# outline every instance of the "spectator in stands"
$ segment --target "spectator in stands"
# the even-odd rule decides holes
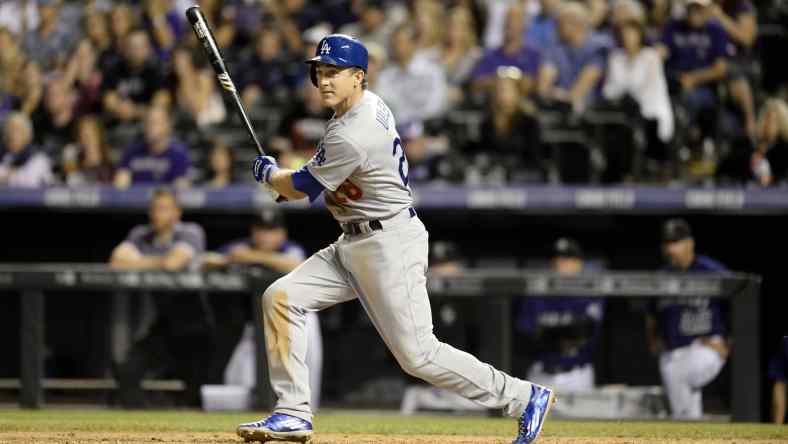
[[[210,314],[206,302],[195,300],[184,302],[184,298],[197,297],[178,294],[154,294],[153,299],[156,309],[156,318],[147,335],[133,344],[124,362],[118,363],[114,370],[119,386],[119,399],[122,406],[129,408],[143,408],[146,402],[140,383],[145,376],[152,373],[159,377],[181,377],[187,387],[182,400],[186,405],[199,405],[199,385],[209,382],[208,365],[213,354],[214,338],[211,333],[212,328],[206,319]],[[125,239],[111,252],[110,267],[121,270],[154,270],[181,271],[196,267],[198,259],[205,249],[205,233],[197,223],[181,222],[182,212],[174,193],[167,189],[157,189],[152,196],[149,211],[149,224],[135,226]]]
[[[65,77],[57,77],[50,80],[45,87],[45,94],[43,106],[38,108],[31,117],[36,132],[35,143],[41,148],[50,153],[59,153],[65,144],[72,140],[75,131],[77,119],[75,108],[77,97],[77,93]]]
[[[21,101],[21,95],[17,95],[19,88],[18,82],[25,63],[25,58],[16,38],[7,28],[0,27],[0,122],[4,121],[4,116],[13,110],[19,108]]]
[[[604,315],[604,300],[596,297],[580,297],[568,295],[564,297],[528,297],[521,302],[516,319],[516,330],[528,338],[526,343],[535,347],[521,350],[533,356],[533,362],[527,372],[527,379],[537,383],[558,387],[565,391],[589,391],[595,387],[595,375],[593,360],[601,333],[601,325]],[[560,238],[553,244],[551,270],[563,276],[575,276],[589,271],[590,267],[586,264],[582,250],[577,241],[569,238]]]
[[[647,8],[647,30],[646,34],[649,40],[657,41],[661,40],[664,29],[674,16],[679,16],[678,11],[675,11],[677,6],[685,6],[669,0],[653,0],[644,4]]]
[[[151,36],[158,58],[163,61],[168,59],[177,42],[183,38],[187,30],[182,11],[176,11],[172,0],[145,0],[142,2],[143,18],[143,22],[146,29]]]
[[[709,6],[711,16],[717,20],[727,34],[730,40],[736,46],[735,55],[728,60],[728,76],[731,96],[741,111],[746,135],[752,140],[755,138],[756,125],[755,110],[752,87],[754,72],[753,48],[755,44],[758,30],[755,8],[750,0],[718,0]]]
[[[67,57],[76,43],[78,29],[69,29],[60,17],[61,0],[37,0],[39,21],[37,27],[28,29],[23,38],[22,45],[28,58],[36,62],[46,72],[64,65]]]
[[[199,128],[203,128],[223,122],[226,117],[226,108],[220,91],[217,90],[215,75],[204,56],[199,61],[195,60],[194,54],[184,47],[178,47],[173,54],[173,87],[172,96],[177,107],[187,118],[191,126],[195,125]]]
[[[221,8],[221,15],[229,26],[233,29],[231,52],[236,52],[240,49],[251,46],[263,23],[265,4],[260,2],[249,2],[241,0],[225,0],[224,4]]]
[[[125,37],[123,57],[110,71],[105,73],[102,85],[104,110],[117,120],[125,122],[137,120],[145,116],[149,105],[158,106],[168,105],[170,99],[166,87],[164,75],[151,51],[149,38],[143,30],[133,30]]]
[[[788,105],[784,100],[774,98],[766,101],[761,110],[757,126],[757,143],[756,148],[749,161],[752,175],[758,183],[764,186],[776,183],[782,183],[788,180]]]
[[[441,57],[441,47],[444,40],[445,29],[446,27],[444,6],[435,0],[416,0],[413,4],[413,19],[416,31],[416,55],[438,61]]]
[[[277,5],[269,5],[267,12],[276,16],[278,20],[282,23],[286,21],[291,22],[296,30],[305,30],[315,25],[323,20],[324,11],[316,5],[306,0],[280,0]]]
[[[11,112],[5,122],[3,137],[3,145],[0,151],[0,185],[16,187],[41,187],[52,182],[51,162],[47,156],[37,151],[36,147],[32,144],[34,137],[33,126],[28,116],[20,112]]]
[[[113,37],[110,31],[109,20],[109,14],[99,11],[86,12],[83,25],[86,39],[92,46],[97,58],[96,64],[100,72],[108,71],[112,68],[112,64],[116,62],[120,57],[116,50],[117,49],[113,44]]]
[[[220,139],[216,138],[213,143],[208,158],[208,174],[204,185],[210,188],[223,188],[234,183],[233,172],[233,164],[234,160],[232,151],[229,146]]]
[[[643,46],[649,46],[649,37],[646,33],[647,20],[646,13],[642,4],[637,0],[614,0],[611,5],[609,24],[613,32],[617,32],[622,24],[634,21],[641,24],[643,35]],[[620,48],[620,42],[618,42]]]
[[[39,19],[37,2],[25,0],[7,0],[0,2],[0,29],[4,29],[16,36],[20,36],[30,29],[35,29],[38,25]]]
[[[302,73],[302,67],[284,49],[282,45],[282,30],[273,25],[264,27],[255,38],[255,51],[241,63],[239,80],[242,90],[242,96],[245,104],[250,107],[260,103],[286,103],[289,99],[289,94],[296,86]]]
[[[724,365],[729,353],[723,322],[722,306],[719,299],[676,297],[672,298],[662,298],[652,303],[650,312],[647,318],[647,336],[652,353],[659,356],[659,364],[663,385],[668,398],[673,418],[700,419],[703,413],[701,388],[711,382],[719,373]],[[728,270],[720,263],[706,256],[696,254],[694,241],[689,224],[682,219],[670,219],[662,225],[662,248],[667,265],[666,270],[676,272],[724,273]]]
[[[597,88],[605,68],[603,47],[591,37],[591,26],[588,9],[582,4],[573,2],[565,2],[559,7],[558,22],[559,43],[545,51],[545,56],[539,72],[537,86],[540,96],[547,101],[556,101],[570,104],[575,112],[581,112],[595,100]]]
[[[171,125],[168,111],[161,107],[153,107],[146,114],[144,120],[144,136],[142,141],[133,143],[127,148],[123,155],[114,179],[115,186],[124,189],[131,185],[144,184],[172,184],[180,188],[189,186],[189,179],[188,175],[191,163],[187,147],[172,136]]]
[[[635,100],[641,115],[645,120],[646,144],[646,156],[659,163],[659,169],[664,170],[668,157],[668,145],[673,138],[674,126],[674,118],[661,58],[654,48],[645,46],[645,28],[643,21],[625,20],[618,23],[616,31],[618,47],[609,54],[608,69],[603,91],[604,98],[612,101]]]
[[[454,106],[461,104],[464,100],[464,89],[477,62],[483,53],[477,43],[476,35],[474,32],[475,26],[471,12],[467,7],[457,6],[450,10],[447,20],[447,27],[440,60],[445,71],[450,90],[449,95],[450,104]]]
[[[492,159],[494,165],[506,170],[509,181],[522,182],[542,182],[546,179],[541,146],[540,126],[538,121],[526,111],[519,88],[522,83],[522,74],[517,67],[501,67],[496,77],[493,96],[489,102],[488,111],[481,127],[480,142],[474,145],[473,154],[478,156],[480,154]],[[474,166],[482,165],[482,161],[473,161]]]
[[[64,76],[69,83],[73,84],[76,91],[75,113],[79,115],[92,114],[100,113],[102,105],[101,100],[101,86],[103,77],[103,73],[100,69],[99,64],[99,56],[91,42],[87,40],[83,40],[78,46],[70,60]]]
[[[783,424],[785,420],[788,402],[787,403],[788,371],[788,337],[783,337],[780,348],[777,353],[770,361],[768,375],[773,382],[772,389],[772,422],[775,424]]]
[[[388,104],[396,119],[400,135],[405,139],[417,139],[423,135],[423,125],[426,120],[441,117],[447,106],[447,81],[442,67],[435,60],[422,56],[416,56],[416,44],[417,38],[415,28],[409,24],[404,24],[397,27],[392,36],[393,63],[388,64],[381,72],[378,80],[377,92]]]
[[[112,183],[114,172],[109,147],[104,140],[104,131],[101,123],[97,116],[92,115],[81,117],[77,124],[77,138],[76,143],[66,145],[63,151],[63,163],[62,168],[66,184],[70,186],[76,186],[96,184],[108,184]]]
[[[659,49],[666,60],[666,72],[670,93],[678,97],[679,103],[686,111],[688,115],[687,145],[691,148],[699,148],[704,139],[713,140],[716,135],[718,98],[716,92],[717,83],[725,79],[727,70],[727,59],[731,54],[729,41],[724,29],[715,21],[710,19],[709,8],[711,0],[688,0],[686,18],[672,21],[664,28]]]
[[[387,19],[385,0],[361,0],[352,2],[359,18],[358,22],[348,24],[340,28],[339,32],[344,34],[351,35],[362,41],[367,45],[371,43],[375,43],[385,48],[389,43],[394,24],[392,20]]]
[[[205,256],[205,265],[211,267],[240,266],[244,267],[259,266],[277,273],[287,274],[302,263],[306,257],[305,251],[301,245],[289,239],[284,217],[282,213],[275,209],[266,209],[252,222],[249,238],[234,241],[220,248],[218,253],[212,253]],[[322,371],[322,337],[317,312],[308,312],[305,325],[296,327],[308,330],[308,339],[306,360],[310,373],[310,387],[313,395],[309,406],[319,406]],[[249,365],[256,365],[255,356],[248,356]]]
[[[37,110],[41,104],[44,93],[44,85],[42,73],[37,63],[32,61],[26,61],[16,73],[16,77],[13,79],[12,90],[13,100],[15,104],[14,108],[29,116]]]
[[[114,49],[113,52],[121,55],[124,51],[124,43],[130,33],[137,29],[139,18],[137,12],[130,4],[123,2],[118,2],[113,7],[110,13],[109,20],[111,35]]]
[[[532,18],[525,31],[526,35],[525,41],[529,43],[532,47],[544,49],[549,48],[558,44],[558,22],[557,17],[562,0],[539,0],[540,7],[539,13]]]
[[[521,72],[520,89],[523,96],[529,96],[533,88],[542,60],[540,52],[534,48],[524,43],[523,38],[525,19],[525,12],[519,3],[513,3],[507,13],[505,22],[504,41],[502,47],[486,50],[471,74],[474,92],[492,93],[496,80],[498,69],[502,67],[514,66]]]

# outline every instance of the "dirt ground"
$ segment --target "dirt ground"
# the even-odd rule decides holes
[[[157,433],[153,432],[137,433],[61,432],[12,432],[0,434],[0,444],[37,443],[81,444],[86,443],[127,444],[186,443],[243,443],[241,439],[229,433]],[[501,437],[434,435],[381,435],[337,434],[323,433],[315,436],[311,443],[316,444],[510,444],[511,440]],[[539,439],[539,444],[721,444],[786,444],[781,440],[705,439],[650,439],[611,437],[606,438],[560,437],[545,436]]]

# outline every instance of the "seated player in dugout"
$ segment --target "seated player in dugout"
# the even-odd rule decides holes
[[[293,270],[305,259],[306,255],[302,246],[288,238],[288,234],[283,214],[275,209],[265,209],[253,221],[250,227],[249,237],[233,241],[223,246],[215,253],[207,253],[203,260],[203,264],[209,267],[235,265],[259,265],[277,272],[287,273]]]
[[[148,214],[150,223],[134,227],[125,240],[113,250],[110,260],[110,266],[117,269],[136,270],[158,269],[172,271],[182,270],[194,264],[196,259],[205,249],[205,233],[197,223],[181,222],[182,212],[174,192],[166,188],[160,188],[155,190],[152,196]]]
[[[216,323],[216,314],[205,296],[152,292],[149,297],[155,310],[155,317],[145,336],[135,341],[128,353],[113,369],[119,385],[119,402],[125,408],[143,408],[147,406],[147,400],[141,386],[144,377],[165,378],[178,378],[184,381],[186,389],[177,395],[179,404],[187,406],[199,406],[199,385],[215,382],[219,366],[216,361],[228,360],[231,347],[218,347],[216,341],[222,334],[215,326],[223,327],[223,323]],[[205,247],[205,233],[198,224],[180,221],[182,213],[175,194],[169,189],[162,188],[154,191],[149,208],[149,223],[134,227],[126,238],[112,252],[110,262],[112,268],[124,270],[153,270],[178,271],[193,268]],[[219,356],[223,351],[227,356]]]
[[[647,320],[647,335],[651,352],[659,357],[659,366],[663,384],[673,417],[684,419],[699,419],[703,417],[702,388],[715,379],[722,369],[729,354],[729,349],[725,334],[722,305],[719,299],[699,297],[672,297],[653,300]],[[695,252],[695,242],[689,225],[684,219],[670,219],[662,225],[662,249],[666,264],[665,271],[682,272],[723,273],[728,271],[726,267],[713,259]]]
[[[516,329],[530,339],[522,351],[534,358],[527,371],[527,379],[543,385],[551,386],[567,391],[589,391],[595,387],[595,373],[593,365],[594,354],[598,346],[604,312],[604,299],[595,297],[583,297],[567,295],[564,297],[527,297],[521,303],[515,323]],[[552,245],[551,269],[558,274],[571,276],[590,271],[591,266],[586,264],[581,246],[574,239],[561,237]]]
[[[252,221],[249,238],[232,241],[219,248],[218,252],[207,253],[202,261],[205,268],[224,267],[237,267],[260,266],[279,273],[289,273],[301,264],[306,258],[305,250],[301,245],[289,239],[284,216],[282,212],[276,209],[265,209]],[[322,365],[323,355],[322,336],[318,316],[314,310],[306,313],[307,346],[306,363],[308,369],[311,392],[310,404],[315,411],[319,407],[322,379]],[[255,355],[240,357],[243,366],[251,367],[256,366]],[[253,370],[250,374],[257,374]]]

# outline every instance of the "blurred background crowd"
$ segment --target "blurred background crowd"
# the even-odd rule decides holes
[[[359,37],[369,48],[369,89],[384,98],[393,110],[408,153],[411,181],[469,184],[577,183],[738,184],[776,186],[788,179],[788,70],[780,60],[787,42],[788,4],[781,0],[327,0],[198,0],[207,17],[263,144],[284,164],[296,168],[310,157],[331,113],[322,107],[302,61],[315,51],[315,43],[327,33],[340,32]],[[0,4],[0,119],[3,135],[0,151],[0,185],[29,187],[104,183],[123,188],[140,183],[217,187],[250,180],[248,162],[256,152],[232,106],[222,94],[183,14],[193,0],[156,0],[134,1],[3,0]]]

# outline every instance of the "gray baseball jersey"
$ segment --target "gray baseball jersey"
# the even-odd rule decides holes
[[[336,219],[341,222],[381,219],[386,219],[411,206],[413,201],[408,182],[408,166],[403,147],[395,127],[394,117],[386,104],[374,93],[365,91],[361,101],[343,116],[328,121],[325,134],[318,145],[317,152],[307,164],[307,169],[326,189],[324,194],[326,205]]]

